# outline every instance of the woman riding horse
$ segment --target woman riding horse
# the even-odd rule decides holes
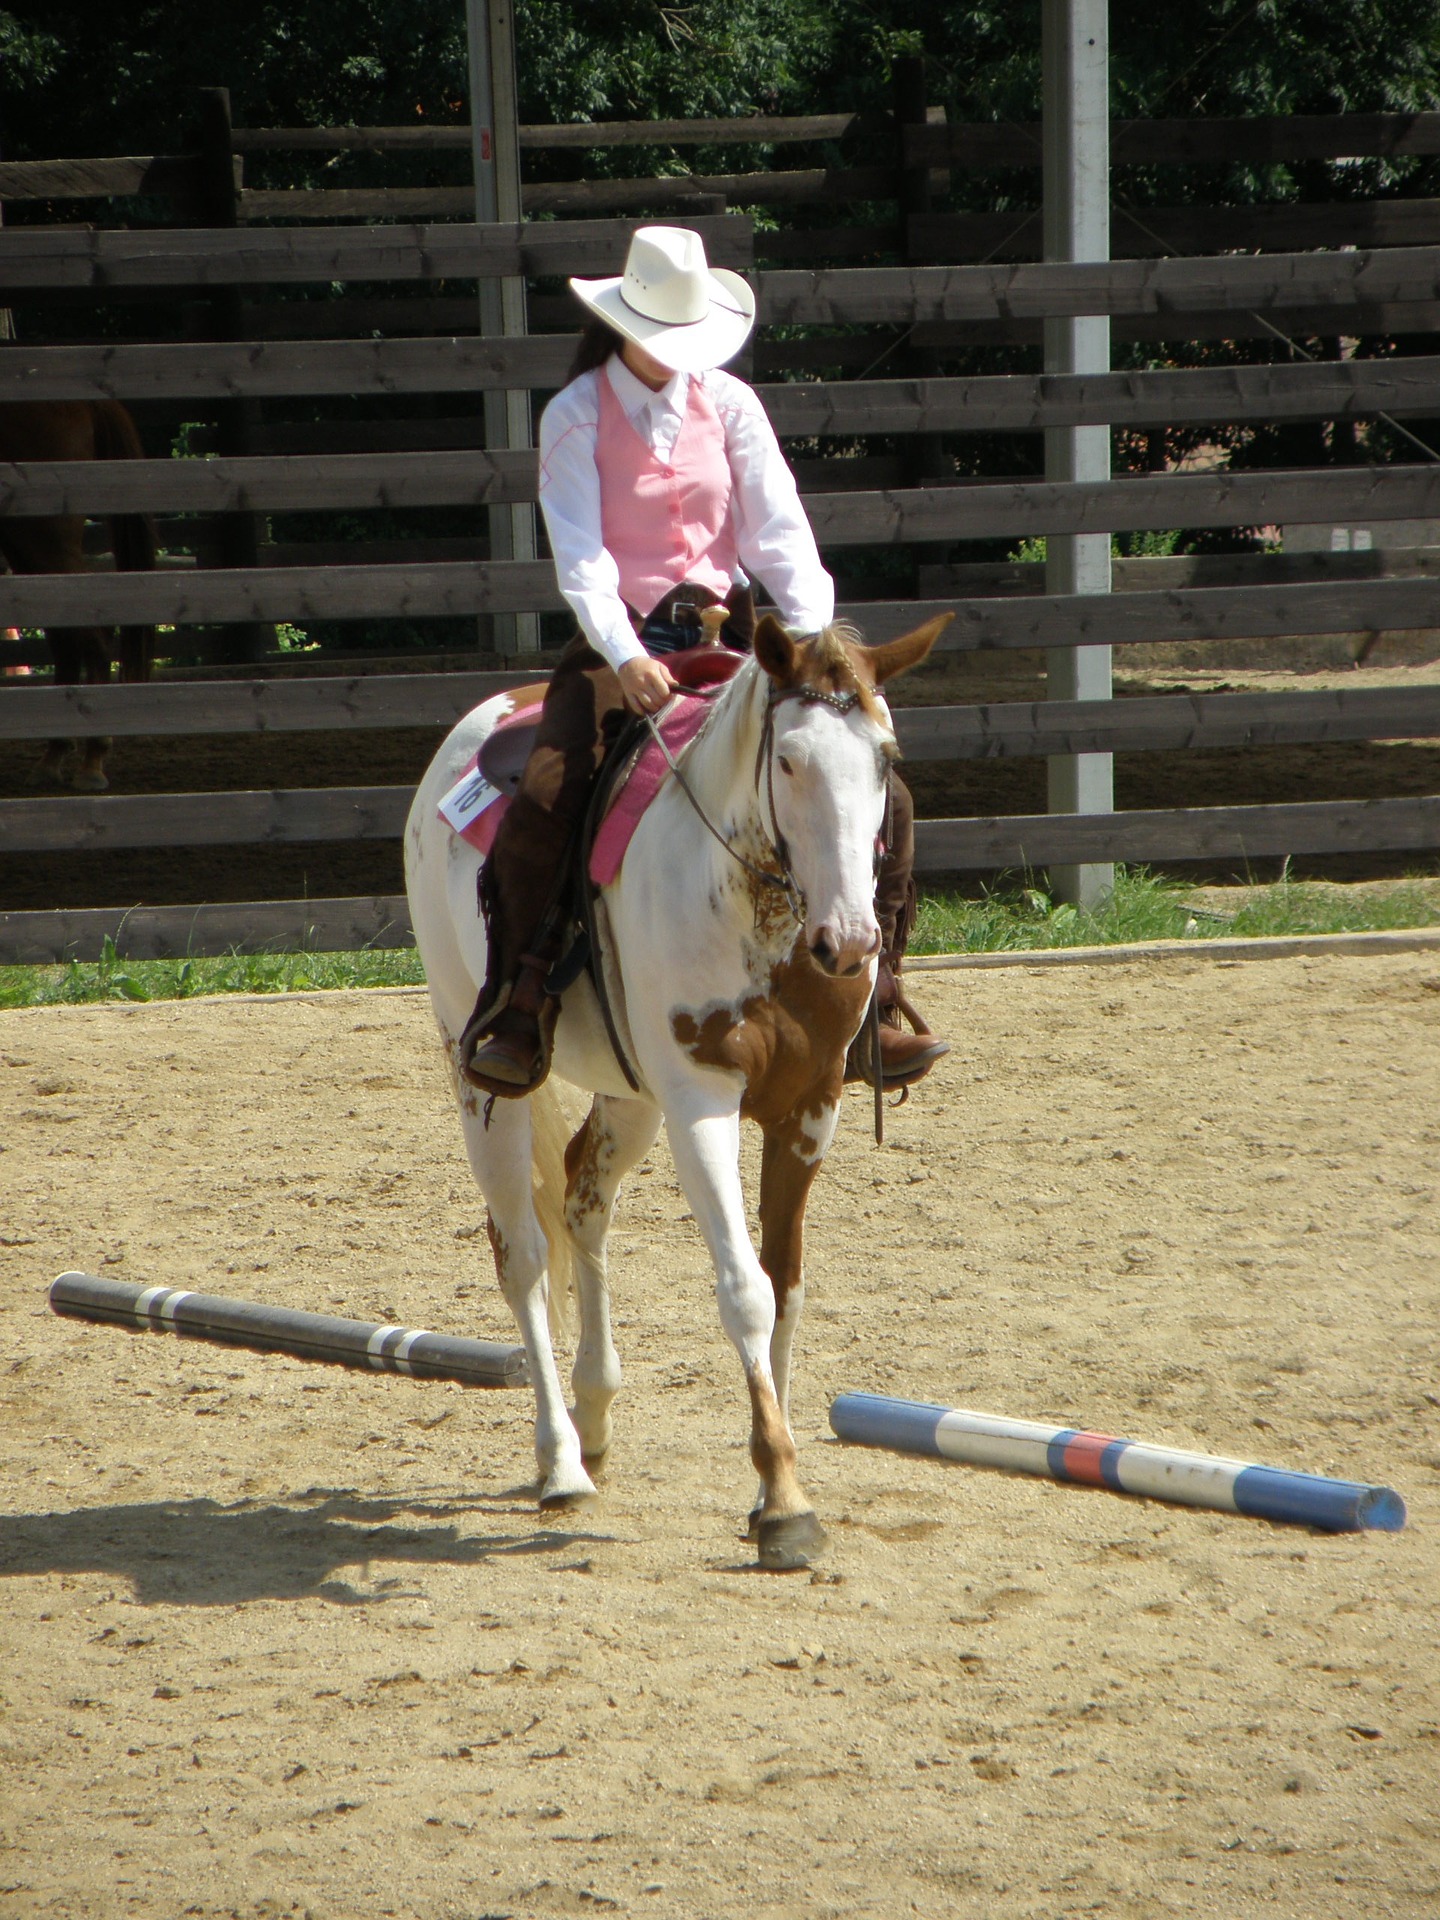
[[[720,368],[740,350],[754,323],[755,295],[738,274],[708,267],[700,236],[684,228],[650,227],[635,232],[623,276],[569,284],[591,314],[569,382],[543,412],[540,431],[540,498],[562,592],[580,625],[549,683],[534,746],[480,881],[490,938],[487,978],[459,1046],[463,1076],[489,1093],[522,1098],[546,1077],[555,1003],[545,988],[566,931],[561,898],[566,863],[587,808],[593,779],[626,713],[658,714],[676,688],[664,659],[702,642],[701,609],[724,606],[728,615],[719,637],[734,650],[749,650],[756,622],[748,574],[763,580],[790,629],[813,634],[834,620],[834,590],[772,428],[754,391]],[[904,1030],[897,979],[914,915],[912,801],[892,772],[888,832],[877,879],[881,1070],[885,1086],[906,1087],[949,1049],[933,1032]]]

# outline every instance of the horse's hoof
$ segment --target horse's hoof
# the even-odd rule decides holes
[[[745,1529],[741,1537],[752,1543],[758,1542],[760,1535],[760,1530],[763,1511],[763,1507],[757,1505],[748,1515]]]
[[[74,791],[87,793],[107,791],[110,783],[104,772],[81,767],[73,773],[68,783]]]
[[[824,1551],[828,1538],[812,1510],[803,1513],[760,1520],[758,1530],[758,1563],[766,1571],[793,1571],[805,1569]]]
[[[583,1507],[594,1494],[593,1487],[590,1492],[579,1490],[546,1494],[542,1494],[538,1503],[539,1509],[542,1513],[551,1514],[575,1511]]]
[[[558,1482],[553,1476],[542,1485],[538,1502],[540,1511],[550,1513],[572,1510],[581,1506],[596,1494],[596,1489],[588,1474],[582,1469],[578,1474]]]

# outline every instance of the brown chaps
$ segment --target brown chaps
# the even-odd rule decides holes
[[[536,1012],[544,976],[558,959],[569,921],[565,886],[569,860],[587,811],[595,777],[626,716],[618,675],[579,633],[564,651],[549,683],[533,745],[516,793],[499,827],[478,884],[489,940],[487,979],[466,1035],[482,1034],[508,1003]],[[913,801],[903,782],[892,772],[886,848],[877,880],[876,905],[885,959],[894,970],[903,956],[915,916]],[[688,608],[717,603],[706,590],[683,587],[670,594],[645,624],[644,639],[660,624],[684,627]],[[755,616],[749,593],[740,589],[730,597],[731,618],[721,633],[725,641],[748,652]]]

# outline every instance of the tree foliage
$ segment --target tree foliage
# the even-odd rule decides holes
[[[0,141],[10,158],[173,150],[186,130],[194,88],[221,85],[231,88],[237,121],[251,125],[392,124],[465,116],[466,63],[463,0],[256,0],[241,9],[195,7],[191,0],[42,0],[0,10]],[[885,104],[895,54],[927,54],[932,96],[955,119],[1033,119],[1039,102],[1039,2],[935,0],[923,7],[879,0],[518,0],[516,20],[523,116],[532,121],[862,109]],[[1440,106],[1440,8],[1424,0],[1224,0],[1198,9],[1191,0],[1112,0],[1113,110],[1120,116],[1402,110]]]

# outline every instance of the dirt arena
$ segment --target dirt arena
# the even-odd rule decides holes
[[[815,1574],[760,1576],[736,1532],[752,1491],[738,1369],[715,1324],[707,1262],[662,1148],[627,1188],[612,1245],[618,1334],[628,1374],[606,1486],[584,1514],[540,1521],[530,1499],[529,1397],[354,1374],[55,1319],[44,1288],[65,1267],[508,1339],[423,997],[404,993],[0,1013],[3,1515],[0,1534],[0,1915],[462,1920],[607,1911],[689,1920],[920,1916],[1037,1920],[1074,1916],[1433,1916],[1440,1908],[1440,1175],[1440,954],[932,974],[920,994],[956,1048],[874,1149],[857,1094],[813,1207],[795,1417],[804,1471],[832,1544]],[[1394,1485],[1411,1508],[1403,1534],[1334,1537],[840,1445],[827,1434],[830,1396],[857,1387],[957,1403]]]

